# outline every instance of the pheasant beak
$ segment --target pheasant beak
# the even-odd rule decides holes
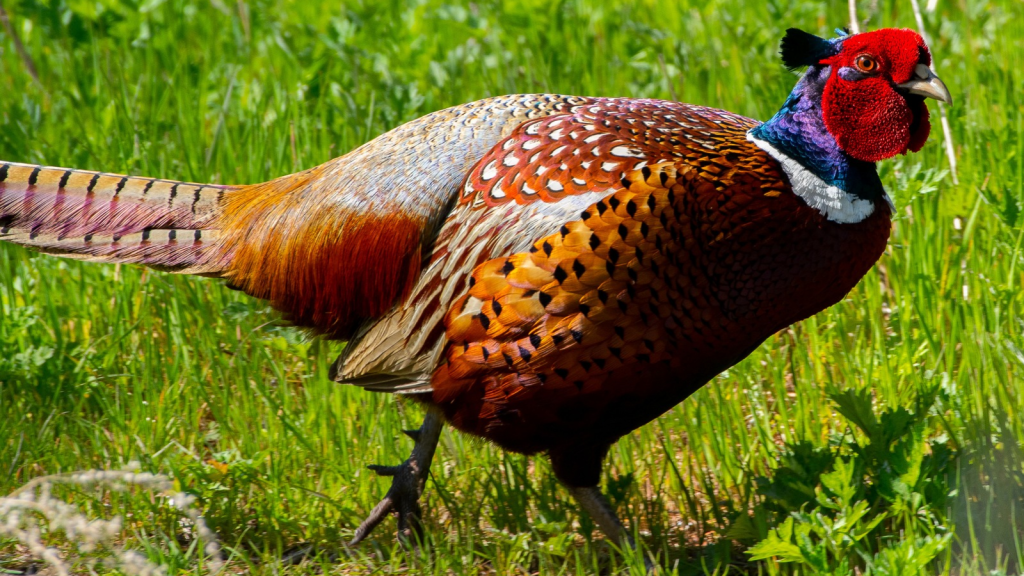
[[[942,81],[933,73],[929,67],[923,64],[917,64],[915,71],[915,77],[907,82],[897,85],[897,87],[911,94],[915,94],[936,99],[951,105],[952,99],[950,92]]]

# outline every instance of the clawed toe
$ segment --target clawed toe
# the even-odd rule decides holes
[[[400,465],[395,466],[369,465],[369,469],[382,476],[389,476],[393,478],[391,486],[384,498],[379,502],[356,530],[354,536],[348,545],[353,546],[358,544],[392,512],[398,512],[398,537],[415,545],[415,539],[419,532],[419,522],[420,508],[418,502],[422,485],[420,469],[411,459]]]
[[[378,475],[392,477],[392,483],[386,495],[374,508],[356,530],[353,539],[349,542],[349,546],[355,546],[363,540],[392,512],[397,513],[398,519],[398,537],[414,547],[419,540],[421,528],[419,498],[422,493],[442,426],[440,414],[429,412],[420,429],[402,431],[417,443],[408,459],[398,466],[372,465],[367,467]]]
[[[293,547],[286,550],[282,555],[279,561],[283,566],[291,566],[298,565],[304,562],[314,560],[319,557],[325,560],[329,563],[335,563],[338,559],[338,552],[324,549],[312,544],[304,543],[293,546]]]
[[[394,476],[403,470],[403,465],[391,466],[379,465],[373,464],[366,467],[380,476]]]

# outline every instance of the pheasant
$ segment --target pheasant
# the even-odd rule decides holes
[[[418,530],[419,500],[444,423],[518,453],[547,455],[558,478],[609,538],[629,544],[629,535],[598,487],[603,457],[617,439],[668,410],[759,346],[770,334],[839,302],[871,267],[886,247],[893,207],[876,172],[875,162],[922,148],[930,129],[926,97],[951,102],[949,91],[930,69],[931,53],[920,36],[911,30],[887,29],[826,39],[792,28],[781,41],[781,62],[790,69],[807,68],[778,113],[764,124],[723,110],[659,100],[533,94],[495,97],[439,111],[402,125],[338,159],[266,183],[238,186],[193,183],[0,162],[0,239],[56,255],[98,262],[136,263],[171,272],[219,277],[256,298],[266,299],[294,324],[349,343],[330,371],[334,380],[376,391],[408,395],[428,407],[410,458],[398,466],[370,467],[393,478],[390,490],[353,535],[356,544],[393,511],[398,515],[399,534],[408,538]]]

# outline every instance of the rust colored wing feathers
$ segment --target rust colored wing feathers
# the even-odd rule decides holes
[[[506,418],[502,411],[511,404],[526,402],[541,390],[548,401],[598,390],[609,373],[638,361],[655,362],[665,360],[666,345],[675,336],[649,320],[660,315],[663,301],[680,297],[672,281],[684,287],[703,280],[680,274],[686,263],[670,262],[676,240],[663,223],[674,217],[671,199],[678,175],[673,165],[665,163],[623,173],[618,180],[626,186],[583,211],[552,234],[536,240],[526,252],[488,261],[474,269],[469,290],[454,303],[445,320],[448,339],[447,363],[434,373],[434,400],[440,403],[462,402],[469,387],[480,387],[478,421],[458,424],[470,428],[492,426]],[[465,418],[465,411],[452,412]]]

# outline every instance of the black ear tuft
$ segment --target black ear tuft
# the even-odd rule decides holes
[[[837,53],[835,45],[827,40],[796,28],[789,28],[781,42],[780,53],[784,65],[791,70],[818,64],[823,59],[829,58]]]

